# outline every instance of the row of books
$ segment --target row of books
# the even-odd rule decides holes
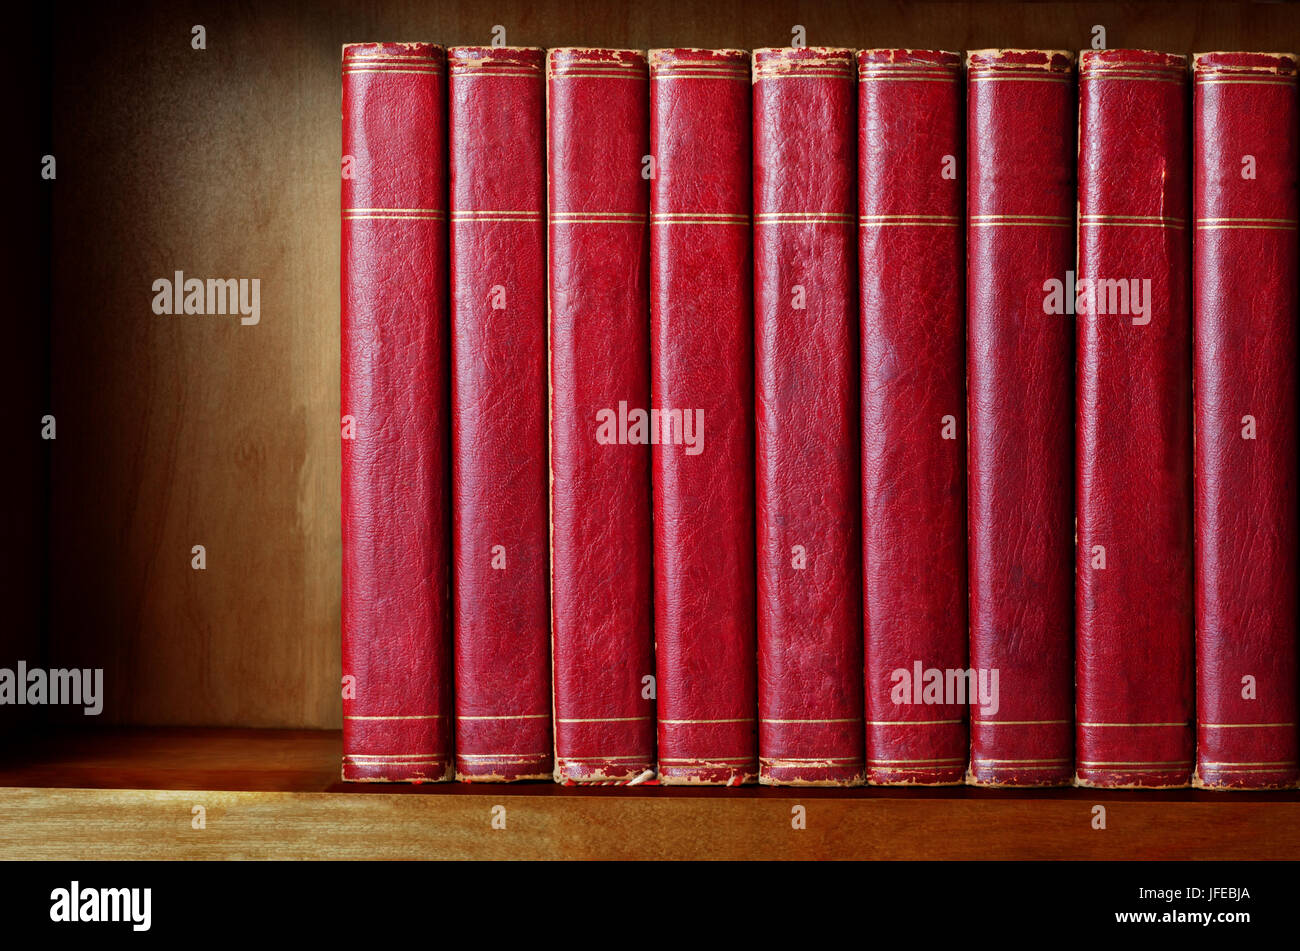
[[[1210,52],[1193,58],[1148,51],[767,50],[442,48],[426,44],[352,44],[342,51],[343,778],[357,781],[518,780],[603,783],[944,784],[1258,788],[1296,786],[1298,745],[1296,427],[1298,89],[1294,55]]]

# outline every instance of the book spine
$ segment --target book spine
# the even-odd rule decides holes
[[[968,462],[971,751],[970,783],[981,785],[1031,786],[1068,784],[1073,768],[1072,537],[1073,324],[1068,312],[1046,300],[1047,288],[1069,280],[1074,262],[1074,67],[1072,54],[1058,51],[989,50],[968,55],[967,318],[969,458]]]
[[[1181,787],[1190,781],[1193,756],[1193,610],[1189,179],[1187,63],[1183,56],[1130,50],[1084,51],[1080,59],[1078,273],[1074,297],[1078,325],[1076,584],[1077,780],[1081,785],[1112,787]]]
[[[864,782],[860,517],[855,228],[855,84],[853,52],[841,48],[759,49],[753,54],[756,422],[756,487],[760,782],[767,784],[853,785]]]
[[[655,721],[651,575],[651,486],[649,432],[648,169],[648,75],[645,57],[636,51],[562,48],[547,54],[548,134],[553,660],[557,782],[639,782],[655,774]]]
[[[344,47],[342,71],[343,147],[341,282],[343,779],[367,781],[435,781],[451,777],[451,685],[447,395],[447,305],[444,52],[426,44],[355,44]]]
[[[1194,69],[1194,320],[1197,764],[1194,785],[1237,789],[1294,787],[1298,781],[1297,594],[1296,419],[1297,386],[1295,362],[1298,303],[1297,174],[1299,117],[1296,57],[1287,54],[1211,53],[1196,57]]]
[[[740,784],[757,779],[755,584],[753,504],[753,359],[751,209],[751,102],[749,53],[737,50],[671,49],[650,52],[650,129],[655,171],[651,184],[651,330],[652,406],[659,419],[651,421],[654,499],[654,608],[657,679],[659,776],[665,784]]]
[[[448,50],[448,94],[450,202],[452,456],[456,778],[482,782],[550,778],[553,766],[551,724],[547,440],[544,54],[541,49],[459,48]]]
[[[859,262],[861,311],[862,505],[867,780],[879,784],[947,784],[963,782],[968,758],[967,706],[962,702],[925,702],[919,671],[967,669],[966,534],[964,502],[965,402],[963,176],[961,172],[964,96],[961,55],[945,51],[863,50],[858,55]]]

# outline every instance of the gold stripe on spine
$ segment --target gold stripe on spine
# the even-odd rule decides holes
[[[749,225],[751,221],[749,214],[711,213],[692,213],[688,212],[662,213],[651,213],[650,222],[655,225],[687,224],[708,225]]]
[[[700,719],[662,719],[658,720],[659,723],[677,725],[710,724],[743,723],[751,723],[755,722],[753,717],[746,717],[744,718]]]
[[[963,223],[961,216],[943,215],[903,214],[860,215],[858,219],[859,224],[870,226],[905,226],[909,225],[924,226],[941,226],[946,227],[959,226]]]
[[[520,760],[525,761],[551,757],[550,751],[525,754],[473,754],[456,752],[456,759],[471,760],[501,761],[512,760]]]
[[[1295,219],[1246,217],[1195,218],[1195,226],[1197,230],[1296,230],[1300,223]]]
[[[772,213],[760,213],[753,216],[756,224],[808,223],[855,224],[855,216],[847,213],[834,213],[830,212],[822,213],[776,212]]]
[[[550,223],[559,225],[570,224],[643,224],[647,222],[648,215],[643,213],[550,213],[549,218]]]
[[[891,765],[895,764],[904,765],[929,764],[966,764],[966,758],[948,758],[908,759],[878,759],[868,758],[866,761],[868,765]]]
[[[633,722],[645,721],[655,719],[651,716],[636,716],[632,717],[587,718],[557,718],[555,722],[568,724],[581,723]]]
[[[505,210],[497,211],[478,211],[458,210],[451,213],[451,222],[486,221],[539,222],[544,221],[544,213],[539,211],[509,211]]]
[[[486,715],[464,716],[457,716],[457,720],[464,721],[491,721],[537,719],[550,719],[551,714],[526,714],[522,715]]]
[[[943,719],[939,720],[905,721],[901,720],[895,721],[887,721],[871,720],[865,721],[865,725],[870,726],[911,726],[934,725],[952,725],[964,723],[965,721],[961,719]]]
[[[1073,83],[1073,75],[1069,73],[1046,75],[1027,74],[1023,75],[1015,75],[1011,71],[995,73],[979,73],[971,74],[968,78],[970,82],[1012,81],[1017,82],[1042,82],[1064,84]]]
[[[1097,727],[1188,727],[1192,724],[1185,722],[1135,722],[1131,723],[1111,722],[1080,722],[1078,726],[1091,728]]]
[[[1192,765],[1192,760],[1183,761],[1080,761],[1078,765],[1086,767],[1118,767],[1139,766],[1162,767],[1167,768]]]
[[[445,219],[445,214],[442,210],[427,209],[372,208],[346,208],[342,210],[342,220],[395,219],[426,220],[440,221]]]
[[[1079,214],[1079,225],[1093,227],[1104,225],[1126,227],[1146,227],[1167,228],[1178,230],[1185,228],[1186,224],[1185,219],[1171,216],[1102,214]]]
[[[426,714],[422,715],[344,715],[343,720],[350,720],[387,721],[390,720],[416,720],[439,719],[443,718],[444,714]]]
[[[982,726],[1037,725],[1061,725],[1073,723],[1069,720],[1043,720],[1021,721],[1002,721],[986,720],[976,718],[972,720],[972,725],[978,724]]]
[[[414,753],[412,754],[344,754],[344,760],[377,760],[416,761],[430,761],[445,758],[445,753]]]
[[[858,722],[857,718],[812,719],[778,719],[761,718],[759,723],[776,724],[814,724],[845,723]]]
[[[450,71],[458,77],[496,76],[503,77],[537,77],[541,75],[541,69],[520,69],[486,68],[456,67]]]
[[[381,73],[390,74],[398,74],[431,75],[436,76],[441,75],[441,71],[434,69],[413,69],[399,68],[387,69],[383,68],[353,69],[343,69],[343,75],[364,74],[377,74]]]
[[[1295,723],[1287,722],[1289,723],[1244,723],[1240,724],[1222,723],[1204,723],[1198,724],[1198,728],[1217,729],[1240,728],[1290,728],[1295,726]]]
[[[984,765],[1011,764],[1061,764],[1074,762],[1071,758],[994,758],[984,759],[973,759],[973,763]]]
[[[1008,226],[1054,227],[1073,227],[1075,223],[1075,218],[1066,216],[990,214],[969,216],[967,220],[969,225],[975,227]]]

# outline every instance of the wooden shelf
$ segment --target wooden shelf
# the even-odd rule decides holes
[[[849,790],[771,788],[563,787],[550,784],[344,784],[338,780],[339,732],[166,728],[106,729],[36,734],[0,753],[0,859],[349,858],[868,859],[1300,859],[1300,794],[1060,789],[1028,792],[960,787],[915,789],[873,787]],[[1094,806],[1106,807],[1106,830],[1093,829]],[[793,807],[806,811],[806,830],[792,829]],[[506,829],[492,828],[493,810],[505,806]],[[204,807],[206,829],[192,826],[194,806]]]

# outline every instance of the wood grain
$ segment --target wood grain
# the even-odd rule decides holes
[[[966,48],[997,46],[1081,48],[1096,24],[1106,25],[1108,44],[1186,52],[1232,48],[1265,49],[1298,42],[1300,11],[1295,5],[1243,3],[768,3],[740,0],[652,0],[623,4],[561,0],[436,3],[408,0],[304,4],[272,0],[258,4],[169,3],[58,5],[50,66],[52,135],[60,173],[52,200],[50,361],[59,436],[51,473],[50,664],[106,667],[106,722],[324,728],[339,726],[338,232],[341,44],[349,41],[390,39],[482,44],[500,23],[512,45],[747,46],[787,44],[794,24],[806,26],[808,44]],[[154,316],[151,282],[179,269],[194,277],[257,277],[262,281],[261,324],[244,328],[227,318]],[[270,848],[258,824],[282,813],[236,797],[243,849]],[[392,807],[395,825],[383,849],[433,817],[419,804]],[[171,822],[154,806],[110,801],[151,828]],[[836,821],[877,821],[869,804],[844,806]],[[355,805],[303,805],[349,823]],[[420,847],[454,850],[455,844],[425,830]],[[207,570],[191,570],[191,547],[206,545]],[[219,847],[201,844],[181,832],[172,844],[179,851]],[[190,49],[192,25],[207,28],[207,50]],[[23,433],[40,400],[22,401]],[[974,823],[1005,808],[985,805],[968,817]],[[591,819],[616,823],[621,820],[592,806]],[[20,572],[18,583],[30,592],[41,582]],[[620,849],[614,830],[601,848]],[[45,809],[28,794],[22,809]],[[671,837],[665,851],[689,848]]]
[[[564,787],[545,782],[519,785],[457,784],[392,785],[339,783],[340,733],[333,731],[216,730],[126,728],[43,733],[0,759],[0,858],[596,858],[600,859],[757,858],[1165,859],[1300,858],[1300,793],[1230,794],[1199,791],[996,790],[964,787],[835,789],[662,787]],[[205,807],[207,828],[198,831],[191,826],[193,805]],[[506,807],[506,830],[490,827],[494,806]],[[1093,829],[1094,806],[1106,807],[1106,830]],[[806,829],[795,830],[791,822],[796,805],[806,812]]]
[[[51,789],[0,789],[0,859],[312,859],[1300,859],[1300,803],[1122,801],[1106,802],[1107,829],[1092,829],[1092,799],[1032,799],[765,796],[746,789],[688,798],[665,786],[633,796],[599,793],[541,796],[476,788],[472,794],[354,795],[336,793]],[[792,807],[806,809],[806,829],[791,828]],[[206,829],[192,829],[193,806],[205,809]],[[493,808],[505,807],[506,829],[492,829]]]

